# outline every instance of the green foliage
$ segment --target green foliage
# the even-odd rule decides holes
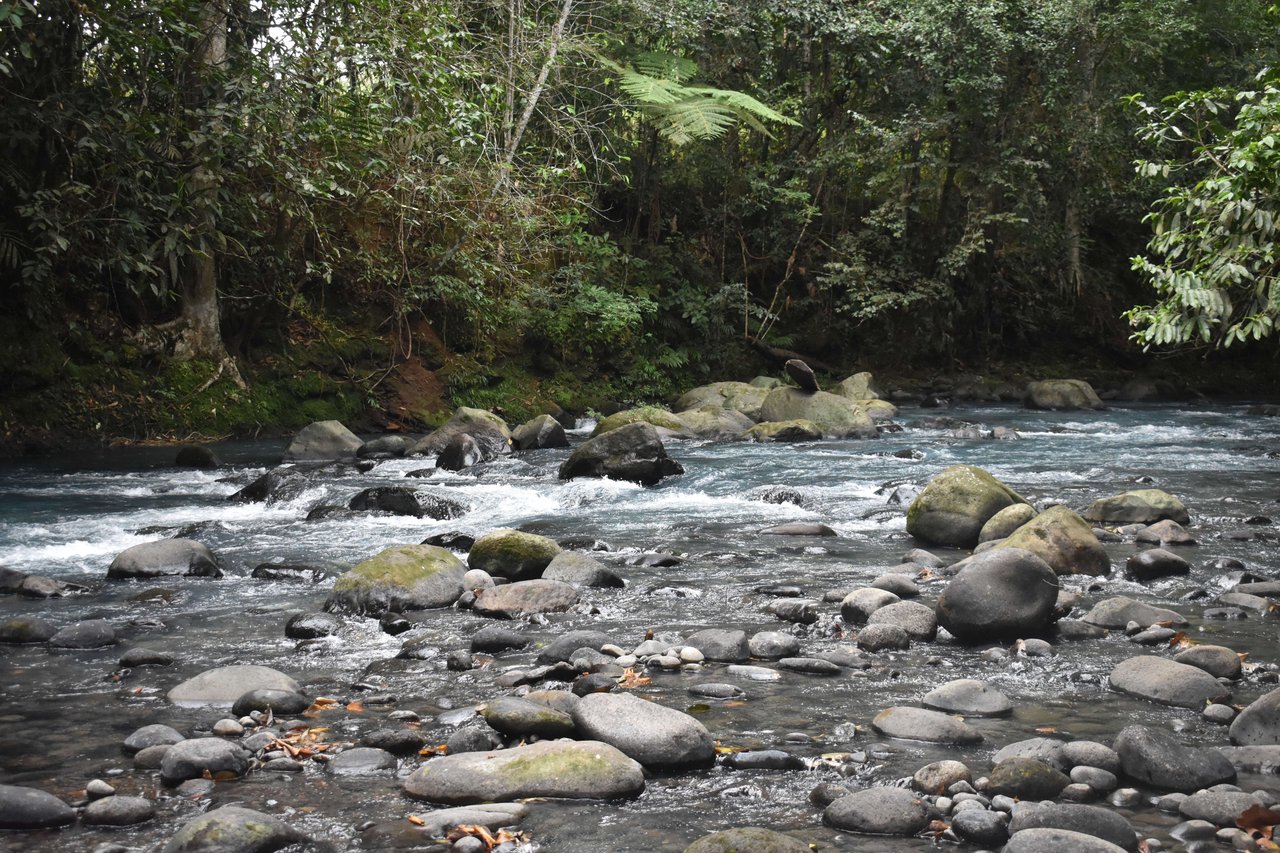
[[[1146,218],[1154,230],[1145,255],[1133,259],[1134,268],[1144,275],[1161,299],[1156,305],[1136,307],[1125,315],[1138,330],[1134,337],[1145,346],[1194,342],[1227,346],[1273,335],[1280,312],[1280,241],[1276,238],[1280,209],[1280,77],[1268,70],[1259,75],[1254,88],[1233,93],[1222,90],[1183,93],[1167,98],[1158,106],[1134,99],[1147,123],[1140,131],[1143,139],[1166,153],[1165,159],[1139,161],[1140,174],[1172,180]]]

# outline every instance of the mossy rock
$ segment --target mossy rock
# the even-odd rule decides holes
[[[1065,379],[1036,381],[1028,384],[1024,396],[1024,406],[1033,409],[1064,410],[1098,410],[1106,408],[1091,385],[1083,380]]]
[[[1083,514],[1084,519],[1092,522],[1125,524],[1132,523],[1152,524],[1163,519],[1170,519],[1181,525],[1190,524],[1190,516],[1184,504],[1179,499],[1160,489],[1143,489],[1130,491],[1094,501]]]
[[[644,406],[610,414],[598,422],[592,433],[593,438],[632,423],[645,422],[657,427],[683,434],[688,432],[685,425],[678,416],[663,408],[655,406]]]
[[[260,853],[276,850],[308,840],[306,836],[275,816],[236,806],[224,806],[197,817],[185,824],[163,847],[162,853]]]
[[[502,418],[491,412],[463,406],[458,408],[446,423],[407,449],[405,456],[441,453],[453,438],[461,433],[471,436],[479,446],[486,460],[491,460],[503,455],[510,453],[512,441],[510,429]]]
[[[1064,506],[1055,506],[1046,510],[1017,529],[1000,543],[996,548],[1021,548],[1034,554],[1046,562],[1058,575],[1077,574],[1100,576],[1110,573],[1110,562],[1105,550],[1088,525],[1078,514]]]
[[[512,529],[503,528],[489,532],[475,541],[468,555],[468,567],[482,570],[493,576],[516,580],[539,579],[547,566],[562,550],[551,538]]]
[[[1000,510],[1017,503],[1026,503],[1025,499],[983,469],[966,465],[954,465],[936,475],[909,507],[907,515],[907,531],[927,543],[952,547],[971,548],[976,545],[983,525]]]
[[[543,797],[570,799],[618,799],[638,796],[646,787],[642,765],[604,742],[555,740],[495,751],[462,753],[432,759],[410,774],[403,782],[404,793],[413,798],[452,805],[509,801],[520,798]]]
[[[734,440],[753,427],[753,421],[745,415],[730,409],[709,407],[680,412],[677,416],[683,426],[685,431],[704,439],[717,440]]]
[[[707,407],[728,409],[744,415],[754,421],[760,421],[760,409],[766,396],[771,388],[781,384],[779,380],[771,379],[773,386],[764,386],[740,382],[717,382],[691,389],[679,398],[675,405],[677,411],[685,411]]]
[[[877,433],[875,425],[865,409],[857,403],[841,396],[827,392],[806,392],[797,388],[784,386],[771,390],[761,406],[760,421],[807,420],[813,422],[825,436],[837,438],[852,437],[874,437]]]
[[[808,853],[811,849],[809,845],[791,836],[760,827],[736,827],[709,834],[698,839],[685,849],[684,853]]]
[[[466,568],[459,559],[446,549],[428,545],[402,545],[389,548],[357,565],[336,580],[332,592],[324,606],[325,611],[349,612],[364,615],[380,615],[386,612],[399,612],[449,606],[461,596]]]
[[[831,392],[855,401],[864,401],[881,399],[883,395],[875,386],[872,374],[864,371],[855,374],[843,380],[833,388]]]
[[[859,401],[860,406],[874,422],[879,423],[890,421],[897,415],[898,409],[894,404],[881,399]]]
[[[781,421],[768,421],[757,424],[743,434],[742,439],[757,442],[790,442],[818,440],[822,438],[822,431],[817,424],[809,420],[796,419]]]
[[[1019,503],[1007,507],[999,511],[986,522],[980,530],[979,543],[1004,539],[1035,517],[1037,513],[1033,506],[1027,504]]]

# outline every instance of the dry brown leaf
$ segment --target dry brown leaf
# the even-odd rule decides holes
[[[448,749],[447,744],[439,744],[432,746],[427,746],[420,749],[418,754],[422,756],[429,756],[444,755],[448,753]]]
[[[639,675],[634,668],[629,667],[624,670],[618,682],[619,687],[626,689],[647,685],[651,683],[651,679],[647,677]]]
[[[1057,733],[1058,729],[1054,727],[1050,726],[1044,727],[1039,727],[1035,729],[1036,732],[1044,734],[1050,734]]]
[[[364,705],[358,701],[354,701],[346,705],[346,711],[353,713],[364,713],[365,709]]]
[[[1236,819],[1236,826],[1247,831],[1255,830],[1269,830],[1280,822],[1280,813],[1260,804],[1247,807]],[[1270,836],[1271,832],[1267,831],[1265,835]]]
[[[425,820],[417,815],[410,814],[412,815],[408,815],[407,820],[411,823],[417,826],[421,826],[425,825]]]

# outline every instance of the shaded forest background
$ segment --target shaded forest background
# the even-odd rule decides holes
[[[1178,94],[1248,88],[1275,58],[1278,20],[1265,3],[1236,0],[782,0],[775,2],[604,0],[0,0],[0,286],[0,428],[11,443],[48,433],[147,436],[248,433],[338,416],[367,426],[421,428],[458,403],[498,408],[514,420],[553,406],[576,410],[661,398],[700,383],[776,369],[760,346],[797,350],[839,370],[871,368],[901,374],[1125,371],[1150,365],[1123,313],[1154,300],[1149,277],[1133,269],[1153,235],[1147,214],[1172,180],[1168,169],[1133,167],[1154,157],[1151,104],[1182,102],[1182,118],[1217,102]],[[1176,364],[1255,388],[1274,363],[1274,343],[1242,356]],[[1191,158],[1193,143],[1165,134],[1166,156]]]

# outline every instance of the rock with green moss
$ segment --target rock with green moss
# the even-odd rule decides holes
[[[757,424],[741,435],[744,440],[763,443],[768,442],[790,442],[818,440],[822,438],[822,430],[812,421],[800,419],[781,421],[768,421]]]
[[[1021,496],[983,469],[966,465],[954,465],[937,474],[908,508],[906,529],[914,536],[928,543],[953,547],[970,548],[976,545],[983,525],[999,511],[1014,504],[1026,502]]]
[[[1045,800],[1057,797],[1071,781],[1065,774],[1041,761],[1030,757],[1014,756],[997,763],[988,776],[988,790],[994,793],[1029,801]]]
[[[445,804],[464,804],[505,801],[533,797],[572,799],[616,799],[637,797],[644,790],[645,782],[642,766],[614,747],[602,742],[557,740],[541,742],[504,750],[455,754],[431,759],[408,776],[403,783],[404,793],[413,798]]]
[[[1018,548],[1031,552],[1046,562],[1058,575],[1079,574],[1099,576],[1109,574],[1111,566],[1107,553],[1086,522],[1071,509],[1060,505],[1049,508],[1017,529],[995,548]]]
[[[1082,380],[1066,379],[1062,380],[1047,380],[1030,382],[1026,388],[1023,400],[1025,407],[1035,409],[1058,410],[1098,410],[1106,408],[1090,384]]]
[[[427,545],[402,545],[389,548],[357,565],[336,579],[332,592],[324,605],[325,611],[377,616],[387,612],[399,612],[449,606],[461,596],[466,568],[457,557],[444,548]]]
[[[276,817],[238,806],[224,806],[197,817],[185,824],[163,847],[162,853],[269,853],[309,840],[307,836]]]
[[[685,849],[684,853],[809,853],[811,849],[809,845],[791,836],[761,827],[736,827],[718,831],[698,839]]]
[[[778,379],[767,378],[773,384],[768,386],[738,382],[719,382],[697,387],[687,392],[679,398],[675,405],[676,410],[681,412],[709,407],[728,409],[744,415],[754,421],[760,420],[760,409],[766,396],[771,388],[781,384]]]
[[[725,408],[704,407],[699,409],[689,410],[678,413],[677,417],[683,425],[684,431],[700,438],[718,441],[724,441],[738,438],[753,427],[754,422],[744,414]]]
[[[678,416],[663,408],[656,406],[643,406],[615,413],[604,418],[598,422],[592,433],[592,437],[596,437],[630,424],[643,422],[679,435],[686,434],[686,427]]]
[[[761,406],[760,421],[807,420],[813,422],[821,431],[824,436],[839,438],[848,437],[874,437],[877,433],[874,423],[864,408],[857,403],[841,396],[827,392],[807,392],[797,388],[786,386],[771,390]]]
[[[506,735],[514,737],[526,737],[533,736],[546,739],[574,736],[575,728],[572,718],[568,712],[515,696],[502,696],[488,702],[479,711],[491,728]]]
[[[353,459],[364,442],[340,422],[335,420],[328,420],[309,424],[295,435],[284,454],[284,461],[288,462],[342,459]]]
[[[638,422],[623,426],[592,438],[575,449],[559,470],[559,478],[566,480],[582,477],[604,477],[635,482],[645,485],[654,485],[667,476],[683,474],[684,470],[680,464],[669,457],[655,428],[647,422]]]
[[[1036,510],[1029,504],[1019,503],[1007,507],[999,511],[984,524],[979,533],[979,543],[1004,539],[1036,516]]]
[[[503,528],[488,532],[475,541],[468,554],[468,568],[485,571],[491,576],[517,580],[540,578],[543,571],[561,551],[559,544],[547,537],[507,528]]]
[[[512,435],[505,421],[497,415],[484,410],[460,406],[446,423],[411,446],[406,452],[407,456],[440,454],[454,437],[461,434],[469,435],[479,447],[486,461],[511,453]]]
[[[1084,512],[1083,517],[1091,522],[1124,524],[1133,523],[1151,524],[1164,519],[1169,519],[1183,525],[1190,524],[1190,516],[1184,504],[1179,499],[1160,489],[1143,489],[1130,491],[1094,501]]]
[[[857,401],[879,400],[884,396],[875,385],[872,374],[864,371],[855,374],[843,380],[832,389],[833,393]]]
[[[898,411],[895,405],[887,401],[880,399],[858,401],[859,404],[872,420],[877,423],[881,423],[889,421],[896,417]]]

